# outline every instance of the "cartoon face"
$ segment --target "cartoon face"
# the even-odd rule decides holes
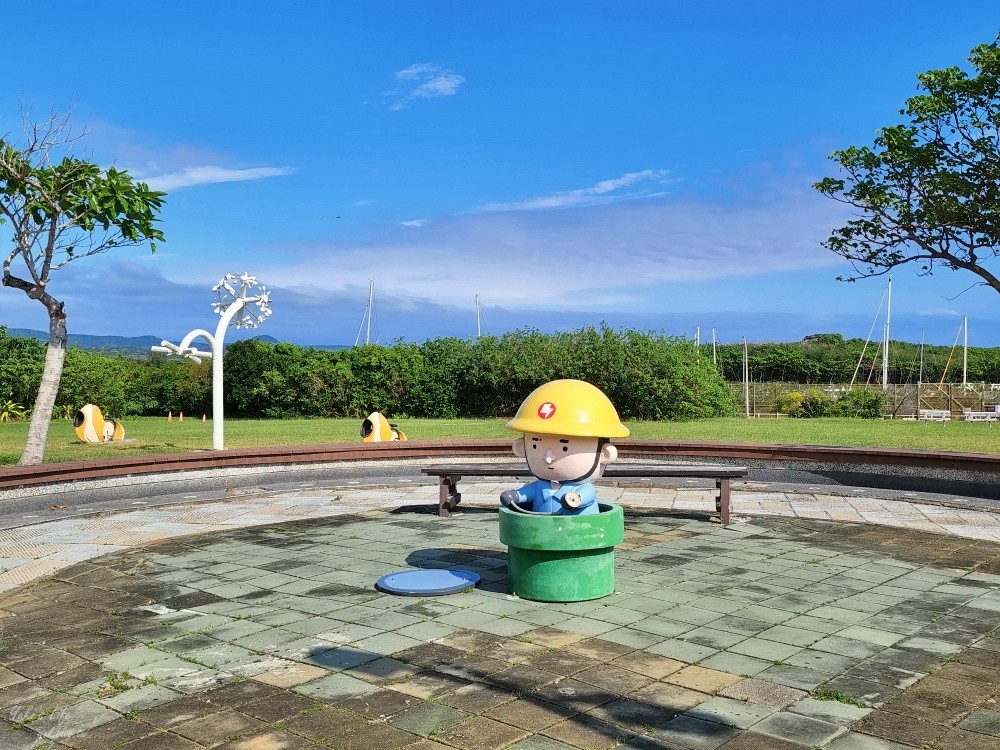
[[[617,457],[617,449],[608,443],[602,444],[598,438],[525,433],[524,438],[517,440],[513,447],[515,455],[525,459],[532,474],[539,479],[562,482],[573,481],[586,481],[600,476],[605,465]]]

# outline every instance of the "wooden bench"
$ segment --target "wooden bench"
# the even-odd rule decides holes
[[[730,481],[734,478],[744,478],[749,470],[745,467],[664,463],[642,464],[619,463],[606,466],[603,479],[644,478],[695,478],[714,479],[716,486],[716,511],[723,527],[730,523]],[[423,474],[438,477],[439,495],[439,516],[447,517],[462,499],[457,484],[464,476],[499,477],[532,477],[526,464],[481,463],[477,464],[460,464],[432,465],[420,468]]]
[[[997,421],[998,413],[991,411],[973,411],[964,411],[962,417],[965,421],[972,422],[989,422],[991,423]]]
[[[918,412],[918,419],[922,421],[940,421],[942,422],[951,420],[951,411],[947,409],[920,409]]]

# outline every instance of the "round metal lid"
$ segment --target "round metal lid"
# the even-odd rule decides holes
[[[441,569],[421,569],[390,573],[380,578],[376,583],[376,588],[387,593],[408,596],[434,596],[456,593],[473,587],[480,581],[480,575],[469,571]]]

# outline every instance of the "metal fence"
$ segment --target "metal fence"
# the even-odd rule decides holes
[[[890,384],[886,390],[887,398],[885,416],[893,418],[914,417],[921,409],[948,410],[956,417],[966,411],[1000,411],[1000,384],[994,383],[912,383],[908,384]],[[847,384],[822,385],[775,382],[750,382],[749,387],[750,414],[755,417],[784,416],[776,412],[775,403],[780,396],[796,391],[804,393],[811,389],[818,390],[836,398],[851,389]],[[731,382],[730,386],[742,411],[746,396],[744,383]],[[877,390],[881,390],[881,386],[854,386]]]

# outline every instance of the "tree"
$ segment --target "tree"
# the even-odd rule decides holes
[[[9,223],[14,248],[3,258],[2,285],[22,291],[45,306],[49,319],[49,335],[42,378],[33,407],[32,418],[20,465],[41,464],[68,343],[65,305],[49,289],[51,274],[69,263],[118,247],[135,246],[148,242],[155,252],[155,240],[163,241],[163,233],[154,225],[165,194],[133,180],[127,172],[111,167],[105,168],[65,153],[75,140],[70,134],[67,117],[52,117],[43,123],[33,123],[24,117],[23,142],[16,146],[5,136],[0,139],[0,223]]]
[[[976,70],[972,75],[956,67],[930,71],[916,76],[923,93],[908,99],[900,114],[909,118],[909,122],[880,129],[872,147],[852,147],[832,153],[831,159],[839,163],[844,177],[824,179],[814,185],[820,193],[858,209],[862,214],[834,232],[823,245],[852,262],[854,273],[840,279],[849,281],[886,274],[898,265],[918,263],[922,275],[929,275],[938,267],[970,271],[980,277],[978,284],[985,284],[1000,292],[1000,279],[986,264],[1000,252],[1000,43],[1000,39],[973,49],[968,60]]]

